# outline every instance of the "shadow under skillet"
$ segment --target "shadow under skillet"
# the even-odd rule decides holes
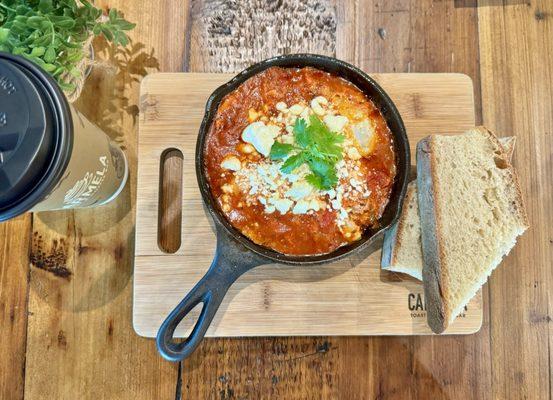
[[[381,243],[379,243],[375,250],[370,251],[371,246],[361,249],[338,263],[333,263],[317,265],[289,265],[272,263],[264,264],[254,268],[258,272],[254,279],[250,271],[247,272],[236,281],[241,284],[241,291],[254,284],[265,281],[277,281],[293,283],[298,283],[321,282],[343,274],[360,264],[381,247]],[[179,325],[179,331],[183,329],[190,330],[195,323],[202,308],[197,306]],[[226,295],[218,310],[217,314],[223,315],[235,296],[240,292],[236,290],[236,282],[233,285],[235,289],[230,289]],[[207,209],[204,204],[204,212],[208,220],[215,239],[216,233],[214,223]],[[217,329],[220,319],[216,316],[211,324],[211,329]],[[259,273],[261,269],[263,273]]]

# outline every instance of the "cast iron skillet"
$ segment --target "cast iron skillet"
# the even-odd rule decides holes
[[[191,355],[204,336],[229,287],[236,279],[247,271],[259,265],[275,263],[298,265],[315,265],[336,261],[362,249],[372,252],[380,246],[380,240],[385,230],[395,223],[400,213],[407,184],[410,162],[410,154],[408,140],[403,122],[393,102],[378,84],[366,74],[354,66],[339,60],[325,56],[306,54],[296,54],[275,57],[261,62],[250,67],[240,73],[229,82],[216,89],[207,101],[205,115],[200,128],[196,149],[196,175],[204,203],[214,222],[217,238],[216,252],[211,266],[205,275],[168,316],[159,329],[156,342],[159,351],[163,357],[170,361],[179,361]],[[375,230],[367,229],[360,240],[328,254],[309,256],[295,256],[285,255],[254,243],[231,225],[219,209],[217,204],[211,193],[204,167],[204,150],[206,139],[210,126],[222,99],[249,78],[272,66],[287,67],[300,67],[311,66],[342,77],[354,84],[368,96],[381,111],[393,135],[397,166],[397,173],[390,200],[381,219],[381,227]],[[176,327],[189,312],[200,303],[204,303],[200,315],[189,337],[182,342],[174,342],[173,335]]]

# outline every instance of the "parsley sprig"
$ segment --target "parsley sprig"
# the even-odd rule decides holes
[[[108,41],[125,46],[129,40],[125,32],[134,28],[135,24],[126,21],[117,10],[111,8],[106,21],[100,21],[102,11],[94,6],[87,0],[81,0],[80,5],[74,0],[0,0],[0,50],[23,56],[36,63],[56,78],[61,87],[66,90],[74,90],[74,85],[63,81],[62,77],[68,73],[78,78],[82,75],[77,66],[78,62],[83,59],[89,49],[84,49],[83,45],[90,35],[103,35]]]
[[[312,115],[309,120],[309,124],[302,118],[296,119],[293,130],[295,145],[285,143],[275,142],[272,147],[269,156],[272,160],[285,160],[280,169],[285,173],[290,173],[305,163],[309,166],[311,173],[306,176],[306,180],[314,187],[321,190],[326,190],[330,189],[337,184],[338,180],[336,169],[336,163],[342,159],[342,147],[339,145],[346,139],[343,135],[332,132],[316,115]]]

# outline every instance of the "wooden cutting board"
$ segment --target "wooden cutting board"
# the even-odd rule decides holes
[[[207,99],[214,89],[233,77],[228,74],[160,73],[148,76],[142,81],[138,155],[138,170],[133,322],[135,331],[141,336],[154,337],[162,321],[208,269],[214,253],[215,237],[211,223],[203,207],[195,176],[194,155],[197,135]],[[418,335],[431,333],[426,323],[423,288],[420,282],[407,276],[379,270],[380,251],[364,259],[357,257],[333,264],[314,267],[296,267],[280,265],[265,265],[252,270],[243,276],[232,286],[208,331],[207,336],[350,335]],[[373,74],[375,78],[393,99],[403,118],[410,139],[413,161],[415,145],[422,138],[431,133],[451,134],[460,133],[474,125],[474,103],[472,82],[468,76],[459,74]],[[173,254],[163,253],[158,244],[158,222],[164,210],[159,210],[160,167],[161,159],[167,148],[182,151],[182,219],[180,248]],[[482,320],[482,300],[480,292],[469,304],[465,313],[450,326],[446,333],[465,334],[476,332],[480,328]],[[186,336],[191,328],[193,319],[186,319],[177,330],[177,335]],[[193,314],[194,322],[199,312],[197,308]]]

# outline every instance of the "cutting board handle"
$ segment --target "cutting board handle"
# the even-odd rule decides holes
[[[228,234],[224,229],[217,228],[217,245],[214,259],[208,271],[196,285],[174,309],[162,324],[158,332],[156,342],[158,350],[165,359],[175,362],[181,361],[193,353],[205,335],[229,287],[244,273],[254,267],[267,263],[267,260],[247,249]],[[203,303],[202,310],[190,335],[182,342],[174,342],[174,331],[182,320],[200,303]]]

